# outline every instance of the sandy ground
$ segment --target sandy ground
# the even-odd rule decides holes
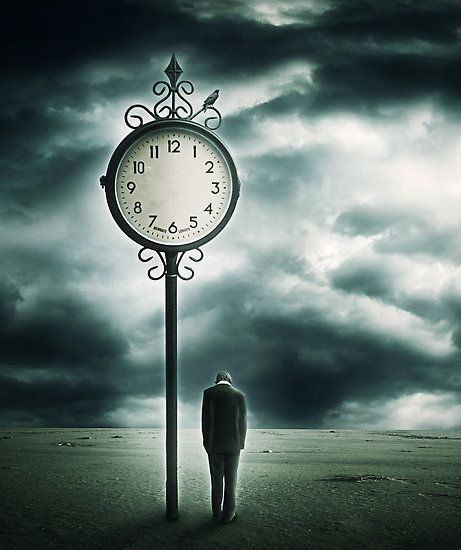
[[[4,549],[120,549],[203,548],[372,549],[427,548],[448,550],[458,548],[461,540],[461,432],[386,432],[299,430],[249,430],[247,448],[242,454],[239,474],[238,521],[227,526],[211,522],[207,463],[198,430],[181,430],[179,436],[179,520],[169,523],[165,518],[164,431],[144,429],[37,429],[0,430],[0,547]]]

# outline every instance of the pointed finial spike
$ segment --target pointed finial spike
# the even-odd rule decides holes
[[[168,76],[172,88],[175,88],[178,80],[183,72],[178,62],[174,53],[173,52],[170,62],[168,66],[164,72]]]

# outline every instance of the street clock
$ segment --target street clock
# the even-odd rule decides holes
[[[112,216],[123,232],[142,247],[138,254],[140,261],[155,263],[147,272],[151,280],[165,279],[165,381],[166,403],[166,510],[168,519],[175,520],[178,516],[177,456],[177,279],[190,280],[194,275],[194,271],[187,262],[200,262],[204,255],[199,247],[214,238],[228,223],[235,209],[240,190],[240,185],[235,165],[227,148],[214,132],[221,125],[221,115],[214,105],[219,96],[219,89],[213,90],[196,112],[187,98],[195,91],[191,81],[180,79],[182,70],[174,54],[165,72],[169,81],[162,80],[154,83],[153,92],[159,99],[152,108],[139,104],[132,105],[125,113],[125,121],[132,130],[116,148],[110,159],[106,174],[100,178]],[[198,115],[203,115],[204,124],[197,124]]]
[[[182,251],[199,247],[216,236],[228,222],[234,210],[239,194],[239,182],[234,162],[226,146],[212,131],[191,121],[172,119],[147,123],[131,132],[117,147],[110,160],[104,183],[108,203],[111,213],[119,227],[133,240],[144,247],[164,251]]]

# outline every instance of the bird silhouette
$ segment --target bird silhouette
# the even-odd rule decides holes
[[[203,104],[203,108],[204,112],[206,111],[208,107],[212,106],[218,98],[219,94],[219,89],[216,89],[215,91],[208,96],[205,100]]]

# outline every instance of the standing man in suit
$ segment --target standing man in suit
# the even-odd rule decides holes
[[[236,496],[237,474],[240,452],[244,448],[247,426],[246,402],[244,394],[232,386],[232,378],[228,372],[218,372],[214,386],[206,389],[203,394],[202,411],[202,425],[203,445],[208,455],[211,479],[211,492],[212,510],[214,519],[223,523],[230,523],[236,519]]]

